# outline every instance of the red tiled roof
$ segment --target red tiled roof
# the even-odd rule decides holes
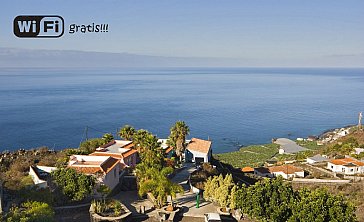
[[[130,149],[130,150],[122,154],[123,158],[125,158],[133,154],[138,152],[138,151],[134,149]]]
[[[101,148],[105,148],[110,146],[111,145],[115,144],[116,142],[117,141],[113,140],[108,143],[100,146]]]
[[[296,172],[300,172],[305,171],[302,168],[296,167],[292,165],[283,165],[281,166],[276,166],[270,167],[268,168],[271,173],[278,172],[282,172],[286,174],[294,174]]]
[[[254,170],[254,168],[248,166],[246,167],[245,167],[241,169],[243,173],[244,172],[253,172]]]
[[[192,138],[189,144],[187,145],[187,149],[191,151],[194,151],[204,153],[208,153],[210,149],[211,145],[211,141],[204,140],[195,138]]]
[[[121,154],[112,153],[102,152],[97,152],[97,151],[88,155],[93,156],[109,156],[117,159],[121,159]]]
[[[106,174],[112,170],[120,161],[119,159],[116,159],[112,157],[109,158],[99,166],[90,166],[97,163],[96,162],[91,164],[79,165],[73,165],[69,166],[69,167],[74,169],[79,172],[81,172],[87,174],[94,174],[98,172],[104,173]]]
[[[107,173],[111,171],[120,161],[117,159],[111,157],[109,158],[105,161],[105,162],[100,165],[102,166],[100,166],[105,173]]]
[[[166,155],[167,154],[174,149],[172,148],[174,147],[168,147],[165,151]]]
[[[335,165],[345,165],[350,163],[354,164],[358,166],[364,166],[364,163],[354,159],[350,158],[346,158],[342,159],[335,159],[330,161],[330,163],[334,164]]]

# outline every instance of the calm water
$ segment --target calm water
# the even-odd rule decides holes
[[[358,111],[364,111],[364,69],[166,69],[136,70],[100,69],[96,70],[58,69],[2,69],[0,71],[0,150],[10,150],[18,148],[31,148],[45,145],[52,148],[77,147],[84,135],[85,127],[89,125],[88,137],[99,137],[105,132],[115,133],[121,125],[130,124],[138,128],[145,128],[162,138],[167,137],[171,125],[177,120],[185,120],[190,127],[192,136],[213,140],[214,152],[224,152],[234,150],[240,145],[244,145],[269,142],[273,137],[287,137],[290,133],[292,138],[318,134],[327,129],[356,123]]]

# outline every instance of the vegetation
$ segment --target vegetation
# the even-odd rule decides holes
[[[106,144],[114,140],[114,138],[112,134],[108,133],[107,133],[103,135],[102,139],[104,142]]]
[[[283,182],[283,179],[280,177],[276,179],[266,179],[248,187],[235,185],[229,175],[224,178],[220,175],[208,179],[205,186],[204,198],[214,201],[225,207],[229,207],[235,209],[240,209],[245,213],[260,221],[270,221],[274,222],[287,221],[293,222],[298,221],[320,221],[324,222],[335,221],[357,221],[355,214],[355,208],[352,203],[348,202],[343,196],[330,194],[326,189],[317,189],[312,191],[307,189],[302,189],[295,192],[291,185]]]
[[[95,151],[96,149],[97,148],[107,143],[106,142],[103,138],[93,138],[88,140],[87,140],[81,143],[79,149],[84,152],[84,153],[89,154]]]
[[[253,167],[260,166],[264,164],[266,160],[268,160],[274,156],[278,153],[279,145],[275,144],[266,144],[262,145],[254,145],[240,148],[240,150],[238,151],[226,153],[216,154],[213,157],[224,163],[226,163],[238,168],[241,168],[247,166],[251,166]]]
[[[135,128],[133,128],[133,127],[129,125],[126,125],[122,127],[119,132],[119,136],[124,139],[127,140],[132,140],[134,135],[136,132]]]
[[[218,171],[212,166],[208,163],[203,163],[202,166],[202,168],[191,173],[190,181],[193,186],[199,189],[204,190],[205,183],[209,177],[213,176],[218,175]]]
[[[358,140],[354,137],[350,136],[346,136],[348,137],[345,137],[340,141],[336,143],[329,145],[324,149],[324,153],[332,156],[343,155],[347,155],[351,154],[354,150],[354,148],[357,148],[363,146],[364,148],[364,144],[359,144]]]
[[[185,149],[185,144],[186,136],[189,135],[190,130],[189,129],[189,128],[184,121],[178,121],[171,127],[170,131],[169,142],[171,146],[176,148],[176,153],[177,157],[181,158],[183,153]]]
[[[102,216],[117,217],[125,213],[125,210],[120,202],[116,200],[107,200],[103,199],[105,200],[93,200],[92,203],[91,203],[96,213]]]
[[[238,187],[234,184],[233,179],[231,174],[226,175],[224,179],[221,173],[219,176],[216,176],[208,178],[205,184],[205,189],[203,195],[206,200],[217,202],[220,206],[224,207],[228,207],[235,208],[236,206],[236,202],[234,199],[236,194],[235,193]]]
[[[166,167],[166,163],[164,160],[163,151],[158,140],[158,138],[146,130],[141,129],[136,131],[132,138],[138,149],[141,157],[141,163],[138,164],[136,168],[136,173],[138,181],[139,189],[139,195],[142,196],[148,193],[152,193],[155,198],[155,204],[158,208],[163,207],[167,199],[167,196],[171,196],[171,198],[175,198],[176,194],[183,191],[183,189],[180,185],[172,183],[167,176],[173,172],[173,168],[169,167]]]
[[[61,189],[64,195],[68,197],[70,199],[74,201],[78,201],[82,200],[91,194],[95,185],[95,178],[91,176],[80,173],[77,173],[74,169],[66,168],[62,168],[52,172],[51,174],[54,181]]]
[[[10,211],[7,216],[7,222],[51,222],[53,221],[54,213],[53,209],[47,204],[45,203],[33,201],[28,201],[22,204],[21,203],[21,207],[12,207]]]
[[[183,192],[183,188],[179,185],[172,182],[166,177],[173,172],[173,169],[169,167],[166,167],[159,170],[156,168],[151,168],[147,169],[144,176],[139,182],[139,195],[142,196],[150,192],[152,193],[155,198],[155,205],[159,208],[163,207],[167,200],[167,196],[171,196],[171,198],[175,198],[177,193]]]

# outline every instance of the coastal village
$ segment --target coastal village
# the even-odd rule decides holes
[[[40,220],[35,217],[26,221],[189,221],[287,221],[294,217],[298,221],[307,221],[310,213],[298,215],[295,206],[288,206],[283,195],[292,195],[288,198],[301,198],[300,195],[322,195],[340,202],[342,209],[335,205],[328,205],[322,207],[339,209],[333,216],[341,215],[345,219],[337,221],[364,221],[363,189],[364,177],[364,135],[360,116],[358,125],[331,130],[320,135],[294,139],[284,138],[273,138],[271,144],[242,147],[239,151],[222,154],[213,154],[213,141],[206,138],[189,138],[189,128],[184,121],[178,121],[170,128],[170,137],[161,140],[144,129],[137,130],[127,124],[121,128],[118,135],[105,134],[102,138],[91,139],[82,143],[79,148],[55,151],[44,148],[11,152],[3,152],[0,159],[1,168],[0,207],[4,221],[19,221],[23,217],[32,218],[31,211],[35,209],[42,211],[45,217]],[[264,200],[273,203],[287,205],[283,210],[272,204],[264,204]],[[261,196],[262,186],[269,193],[276,193],[271,196]],[[327,211],[324,221],[331,221],[332,215]],[[343,196],[355,198],[350,204]],[[308,191],[318,189],[316,194]],[[278,195],[279,199],[271,199]],[[263,200],[257,202],[257,197]],[[278,215],[276,219],[271,215]]]

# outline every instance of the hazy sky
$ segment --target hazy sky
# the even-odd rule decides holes
[[[344,66],[364,66],[364,1],[340,0],[186,0],[152,0],[82,1],[35,1],[2,1],[0,8],[0,47],[9,47],[33,49],[60,49],[111,52],[123,52],[150,55],[194,57],[219,57],[249,59],[258,59],[269,65],[279,61],[282,66],[320,64],[327,66],[342,62]],[[69,24],[109,23],[110,32],[106,33],[71,34],[66,33],[60,39],[23,39],[15,37],[12,31],[12,21],[18,15],[28,14],[61,15],[65,20],[65,29],[67,33]]]

